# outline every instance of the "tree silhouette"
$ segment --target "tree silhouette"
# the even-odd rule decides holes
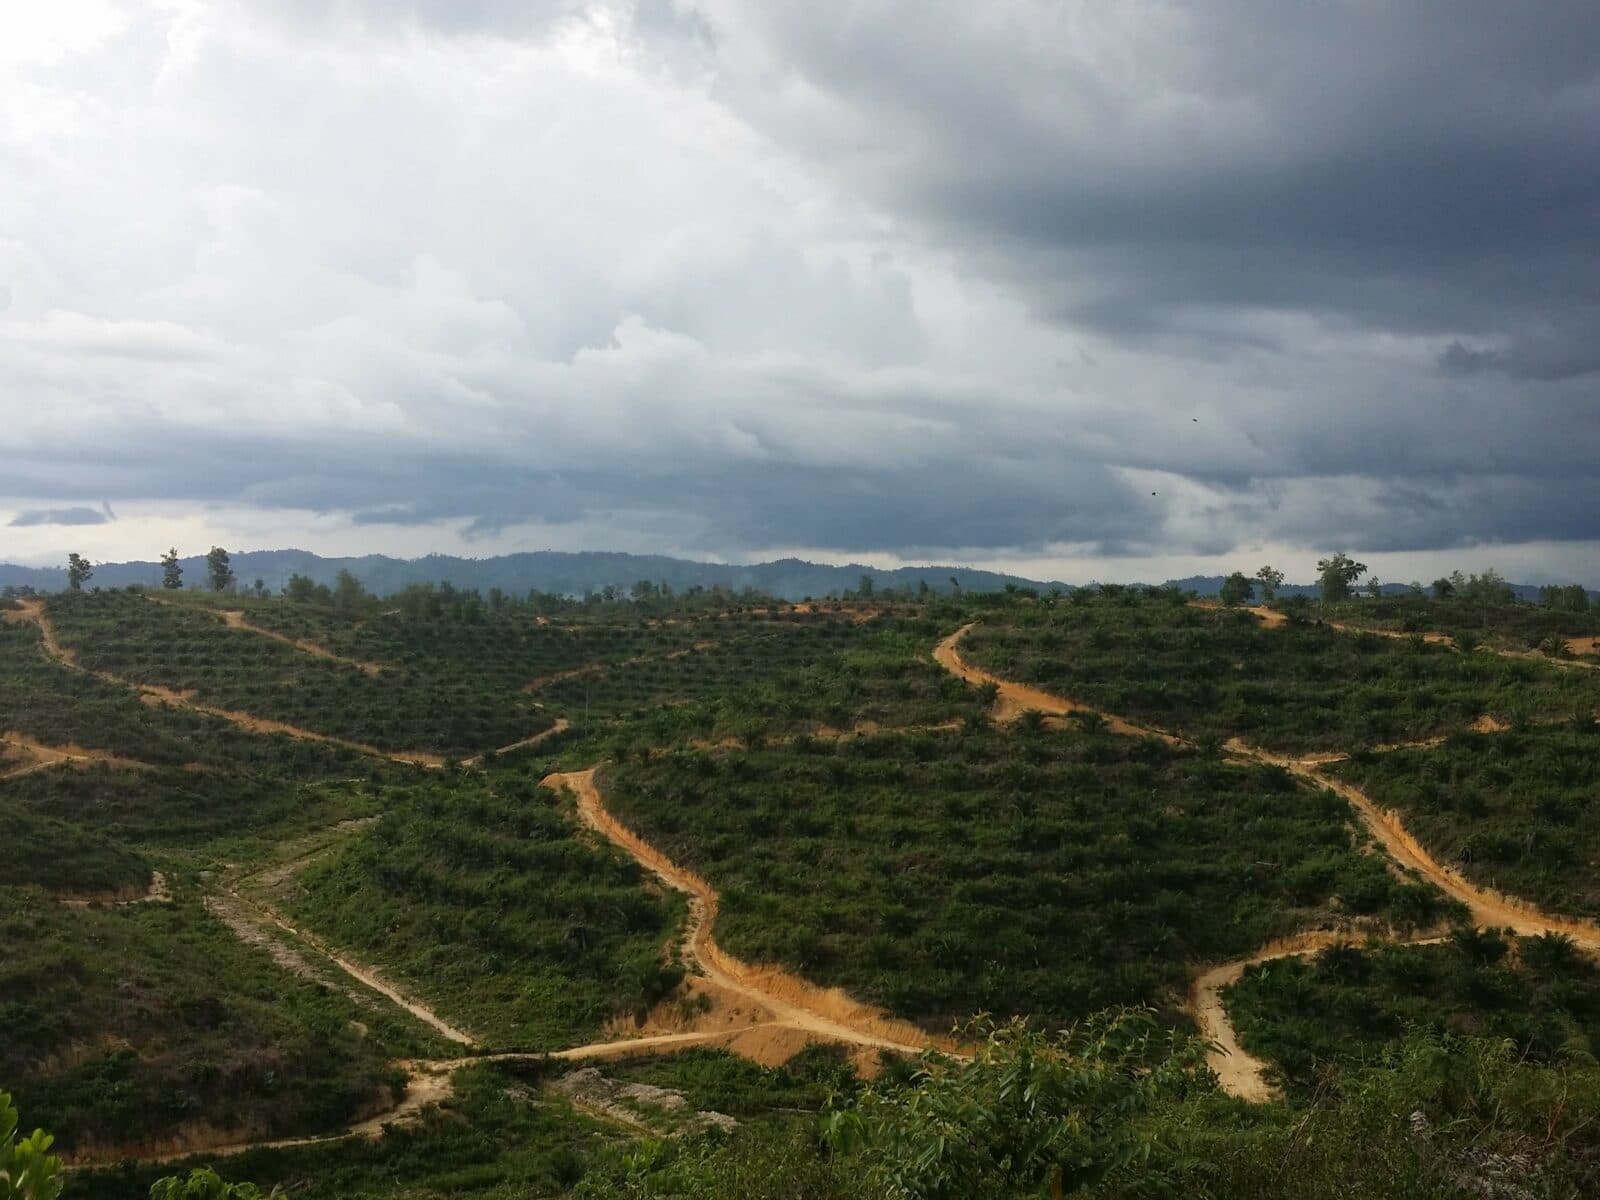
[[[220,547],[212,546],[206,557],[208,576],[211,589],[215,592],[223,592],[228,590],[234,585],[234,576],[228,551]]]
[[[1352,584],[1368,570],[1367,566],[1354,560],[1343,552],[1339,552],[1326,559],[1319,560],[1318,567],[1322,599],[1326,601],[1341,601],[1349,598]]]
[[[168,590],[179,590],[182,586],[183,569],[179,560],[178,552],[173,546],[167,553],[161,556],[161,561],[163,570],[162,587]]]
[[[1253,598],[1254,588],[1252,581],[1240,572],[1235,571],[1225,579],[1219,590],[1219,597],[1222,604],[1232,607],[1245,603]]]
[[[1282,586],[1284,579],[1283,572],[1265,564],[1256,573],[1254,578],[1260,589],[1263,600],[1270,603],[1276,598],[1278,588]]]
[[[93,569],[89,561],[75,552],[71,552],[68,557],[67,572],[69,589],[73,591],[81,591],[83,584],[89,580],[93,573]]]

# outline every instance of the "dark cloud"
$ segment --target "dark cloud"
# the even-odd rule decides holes
[[[1600,453],[1593,444],[1551,448],[1546,473],[1537,473],[1538,442],[1473,466],[1464,450],[1431,457],[1414,452],[1427,424],[1390,424],[1384,432],[1355,412],[1348,427],[1316,461],[1354,469],[1330,476],[1288,458],[1258,472],[1158,471],[1135,478],[1074,448],[1075,436],[1026,438],[1026,422],[1006,423],[952,450],[908,463],[848,467],[791,462],[738,462],[714,455],[616,459],[576,456],[560,469],[530,465],[518,446],[501,453],[447,452],[414,445],[372,453],[359,442],[332,439],[314,447],[289,439],[175,435],[74,451],[76,469],[118,477],[117,497],[143,498],[159,488],[182,505],[230,503],[352,514],[357,527],[423,527],[438,522],[458,522],[472,539],[522,524],[659,532],[664,545],[711,555],[785,545],[938,558],[959,550],[1035,554],[1064,543],[1104,557],[1173,553],[1222,554],[1268,529],[1274,537],[1313,547],[1344,546],[1379,552],[1596,537],[1589,498],[1600,493]],[[60,465],[45,459],[22,484],[44,495],[67,488]],[[1167,467],[1183,467],[1180,448],[1167,446]],[[191,464],[177,476],[163,472],[170,461]],[[1470,413],[1477,439],[1494,436]]]
[[[56,509],[36,509],[21,511],[8,524],[13,527],[56,526],[89,526],[106,524],[115,519],[107,505],[103,510],[84,507],[76,507]]]
[[[1596,318],[1593,329],[1583,328],[1571,329],[1558,333],[1546,332],[1530,335],[1517,340],[1509,350],[1470,347],[1457,340],[1452,341],[1439,356],[1439,368],[1449,375],[1499,374],[1514,380],[1549,382],[1579,378],[1600,372],[1600,318]]]
[[[1126,335],[1167,329],[1192,308],[1287,308],[1340,315],[1369,327],[1504,338],[1513,375],[1539,380],[1592,370],[1600,334],[1600,155],[1590,151],[1600,120],[1600,7],[1571,1],[1512,11],[1497,3],[1444,0],[1400,6],[1332,2],[1315,8],[1240,0],[1181,6],[1131,5],[1098,14],[1080,5],[1014,4],[1000,17],[981,6],[908,0],[867,5],[851,22],[824,21],[791,5],[751,9],[705,0],[725,26],[722,44],[759,43],[748,77],[731,70],[724,83],[765,127],[856,180],[896,209],[920,215],[990,270],[1027,286],[1041,312]],[[852,137],[831,138],[762,84],[775,58],[836,106],[829,119]]]
[[[1599,541],[1600,348],[1600,7],[1566,0],[1514,10],[1483,0],[1326,4],[876,0],[840,7],[731,1],[275,0],[144,19],[137,49],[34,73],[70,131],[19,143],[0,271],[12,302],[0,314],[0,469],[22,526],[61,516],[90,488],[119,500],[327,513],[325,526],[426,550],[441,521],[486,544],[521,524],[731,556],[780,545],[852,553],[1031,555],[1065,545],[1100,555],[1219,554],[1263,542],[1397,552],[1503,543]],[[141,236],[119,232],[136,207]]]

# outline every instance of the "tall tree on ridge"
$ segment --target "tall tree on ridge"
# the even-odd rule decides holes
[[[89,561],[76,552],[71,552],[68,557],[67,572],[69,590],[81,592],[83,584],[89,580],[93,573],[93,569]]]
[[[167,590],[181,590],[183,569],[179,560],[178,552],[173,546],[167,553],[161,556],[161,561],[163,570],[162,587]]]
[[[229,554],[225,549],[213,545],[206,557],[209,582],[212,590],[220,593],[228,590],[234,585],[234,575]]]

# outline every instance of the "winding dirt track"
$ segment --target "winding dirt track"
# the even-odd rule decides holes
[[[279,642],[304,653],[355,668],[370,676],[377,676],[384,668],[383,664],[355,659],[340,655],[317,642],[306,639],[299,639],[250,623],[242,610],[225,610],[199,605],[181,604],[148,592],[145,597],[153,603],[173,608],[182,608],[219,618],[228,628],[247,632]]]
[[[236,889],[227,893],[229,899],[255,910],[259,923],[281,930],[312,949],[338,969],[367,988],[383,996],[448,1040],[466,1047],[476,1047],[477,1041],[471,1034],[449,1023],[421,1002],[407,995],[370,968],[355,962],[311,932],[295,925],[265,902],[244,895]]]
[[[1433,883],[1450,898],[1466,905],[1476,925],[1511,929],[1521,935],[1561,932],[1589,950],[1600,950],[1600,924],[1549,914],[1533,905],[1477,886],[1453,869],[1440,863],[1406,830],[1398,814],[1377,804],[1371,797],[1349,783],[1323,775],[1320,769],[1345,756],[1285,757],[1233,739],[1225,749],[1238,759],[1280,767],[1317,786],[1332,789],[1350,804],[1366,828],[1393,862]],[[1246,1100],[1273,1100],[1277,1094],[1266,1078],[1267,1065],[1240,1045],[1220,993],[1256,963],[1308,953],[1354,938],[1350,931],[1313,931],[1273,944],[1244,959],[1212,966],[1196,975],[1187,1004],[1203,1036],[1218,1047],[1207,1059],[1225,1090]],[[1028,709],[1054,713],[1089,711],[1087,706],[1003,679],[963,660],[957,645],[974,626],[970,623],[940,643],[934,658],[969,683],[997,688],[996,720],[1014,719]],[[1174,745],[1186,744],[1178,737],[1102,714],[1112,731],[1137,736],[1154,736]],[[1399,940],[1421,942],[1435,940],[1426,936]]]
[[[977,625],[973,622],[963,626],[938,644],[934,652],[934,659],[950,673],[975,686],[993,685],[997,690],[993,717],[997,722],[1008,723],[1018,720],[1028,711],[1036,711],[1047,715],[1064,716],[1076,713],[1093,713],[1102,719],[1111,731],[1127,736],[1152,737],[1171,745],[1183,745],[1183,740],[1170,733],[1131,722],[1111,714],[1103,713],[1086,704],[1024,685],[1002,679],[966,662],[957,651],[958,644]]]
[[[384,669],[383,664],[350,658],[340,655],[317,643],[306,639],[296,639],[269,629],[249,623],[244,612],[240,610],[216,610],[217,614],[229,628],[248,632],[274,640],[307,654],[352,667],[370,676],[376,676]]]
[[[572,793],[582,820],[631,855],[667,885],[690,896],[690,917],[682,948],[725,1002],[729,997],[746,1002],[731,1026],[610,1039],[550,1053],[509,1052],[397,1063],[410,1076],[406,1096],[380,1113],[333,1133],[281,1139],[244,1139],[178,1147],[154,1146],[93,1157],[82,1155],[68,1159],[76,1169],[131,1159],[154,1163],[174,1161],[202,1154],[219,1157],[260,1149],[316,1145],[352,1138],[381,1136],[386,1126],[403,1121],[453,1094],[452,1075],[457,1069],[477,1063],[595,1060],[674,1052],[693,1047],[720,1046],[762,1061],[783,1061],[810,1042],[838,1043],[864,1050],[914,1055],[932,1047],[950,1049],[950,1044],[849,997],[843,990],[821,988],[775,966],[751,966],[724,952],[713,939],[718,895],[703,879],[679,867],[616,820],[605,808],[591,770],[548,776],[542,785]],[[242,894],[243,876],[223,895],[209,898],[212,911],[250,941],[266,944],[239,925],[281,930],[366,987],[382,995],[447,1038],[470,1049],[477,1041],[371,971],[337,952],[315,935],[293,924],[264,901]],[[325,846],[252,874],[282,879],[329,849]],[[304,972],[305,964],[279,961],[288,969]]]
[[[1386,638],[1406,640],[1420,636],[1424,642],[1459,649],[1451,636],[1437,631],[1413,632],[1356,625],[1342,622],[1322,621],[1320,625],[1335,631],[1354,635],[1365,634]],[[1581,669],[1600,669],[1600,663],[1551,657],[1532,650],[1513,650],[1484,645],[1476,649],[1502,657],[1532,661],[1551,666]],[[1238,611],[1247,612],[1262,620],[1266,628],[1281,628],[1289,623],[1287,615],[1274,609],[1259,606],[1239,606]],[[1564,640],[1568,652],[1575,655],[1600,655],[1600,637],[1572,637]],[[1194,600],[1188,606],[1213,611],[1223,611],[1225,607],[1216,601]]]
[[[103,751],[71,745],[53,746],[17,732],[2,732],[0,736],[0,749],[7,749],[24,760],[21,764],[0,772],[0,780],[12,778],[60,765],[83,769],[97,764],[135,770],[151,770],[152,765],[141,761],[118,757]]]
[[[242,1139],[187,1145],[178,1144],[180,1139],[134,1152],[61,1155],[68,1170],[74,1171],[111,1166],[127,1161],[156,1165],[202,1157],[210,1159],[235,1156],[252,1151],[326,1145],[354,1139],[380,1139],[389,1127],[412,1122],[429,1106],[449,1100],[454,1094],[453,1073],[461,1068],[484,1063],[518,1063],[598,1061],[642,1055],[674,1053],[684,1049],[725,1045],[735,1040],[735,1034],[724,1032],[668,1034],[592,1044],[550,1053],[504,1052],[435,1060],[403,1060],[393,1064],[408,1072],[406,1095],[376,1114],[354,1122],[335,1132],[273,1139]]]
[[[753,1034],[786,1033],[873,1050],[915,1055],[928,1048],[954,1049],[949,1043],[834,990],[820,987],[778,967],[746,964],[723,951],[713,937],[719,897],[707,881],[677,865],[621,823],[605,808],[594,770],[548,776],[543,785],[570,791],[582,821],[630,854],[668,886],[689,896],[691,917],[682,943],[685,954],[715,989],[744,1001],[761,1017],[730,1028],[665,1033],[598,1042],[550,1054],[510,1053],[403,1063],[413,1080],[405,1098],[383,1113],[331,1134],[266,1141],[242,1141],[143,1155],[145,1161],[169,1161],[202,1153],[218,1156],[259,1148],[299,1146],[381,1135],[384,1127],[450,1095],[454,1070],[478,1062],[598,1059],[708,1045],[737,1046]],[[1530,905],[1480,889],[1432,858],[1395,817],[1353,786],[1319,774],[1330,758],[1287,759],[1236,741],[1226,747],[1237,758],[1279,766],[1345,797],[1391,859],[1425,877],[1468,907],[1477,923],[1509,927],[1521,933],[1562,932],[1588,946],[1600,946],[1600,925],[1549,916]],[[1188,1003],[1202,1033],[1220,1047],[1209,1059],[1226,1089],[1247,1099],[1267,1100],[1275,1094],[1265,1077],[1266,1065],[1240,1046],[1221,999],[1221,991],[1255,963],[1310,952],[1352,937],[1347,931],[1313,931],[1267,947],[1249,957],[1197,973]],[[941,665],[970,684],[996,687],[995,720],[1014,721],[1030,710],[1059,716],[1094,711],[1090,706],[1003,679],[964,661],[957,646],[974,626],[969,624],[939,643],[934,656]],[[234,893],[228,895],[256,907],[262,918],[318,952],[338,969],[405,1009],[446,1037],[468,1047],[474,1039],[264,905]],[[1174,734],[1101,713],[1109,729],[1123,735],[1157,738],[1171,745],[1188,744]],[[48,653],[69,667],[84,670],[59,643],[40,605],[23,615],[40,626]],[[106,675],[107,679],[166,699],[168,692]],[[530,745],[561,730],[559,726],[516,745]],[[297,731],[313,740],[338,741],[309,731]],[[200,711],[214,711],[179,698]]]
[[[607,673],[612,670],[653,663],[675,661],[717,647],[720,643],[713,641],[702,641],[664,654],[654,655],[641,655],[619,660],[594,662],[549,673],[535,678],[524,685],[521,690],[525,693],[531,693],[555,683]]]
[[[727,953],[714,941],[714,930],[719,900],[717,892],[703,878],[678,865],[631,830],[606,809],[596,782],[596,767],[585,771],[551,775],[543,781],[544,786],[567,790],[574,798],[580,819],[630,855],[666,885],[689,896],[690,918],[683,944],[685,955],[719,988],[764,1007],[773,1014],[773,1024],[799,1030],[820,1040],[915,1055],[930,1047],[952,1048],[950,1043],[849,996],[841,989],[819,987],[777,966],[748,964]]]
[[[78,661],[75,651],[62,645],[41,600],[22,600],[20,609],[8,611],[4,616],[12,622],[25,621],[36,625],[40,630],[44,649],[51,658],[66,668],[90,674],[106,682],[135,691],[146,703],[180,707],[221,719],[249,732],[263,735],[282,734],[292,738],[335,746],[371,757],[434,769],[442,768],[447,762],[445,755],[417,750],[386,751],[370,745],[318,732],[275,720],[199,702],[189,693],[128,679],[110,672],[87,668]],[[534,745],[568,727],[566,723],[558,721],[555,726],[499,749],[495,753],[504,753]],[[480,754],[466,761],[467,765],[479,765],[484,756]],[[250,627],[257,632],[283,640],[280,635]]]
[[[278,733],[301,740],[318,742],[401,763],[437,768],[444,766],[444,756],[423,751],[384,751],[372,746],[313,731],[278,721],[199,702],[191,694],[160,686],[131,680],[107,671],[87,668],[79,662],[75,651],[62,645],[41,600],[22,601],[21,618],[39,627],[45,652],[64,667],[89,674],[106,682],[136,691],[146,703],[185,708],[224,720],[249,732],[266,735]]]

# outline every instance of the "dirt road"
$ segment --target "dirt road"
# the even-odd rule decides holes
[[[276,720],[200,702],[190,693],[128,679],[107,671],[86,669],[78,660],[75,652],[61,644],[40,600],[26,600],[20,609],[5,613],[8,621],[29,621],[39,627],[46,654],[66,668],[89,673],[106,682],[135,691],[146,703],[182,707],[224,720],[246,731],[262,735],[281,734],[300,740],[312,741],[335,746],[368,756],[405,764],[437,769],[446,765],[447,757],[434,752],[415,750],[386,751],[370,745],[307,729]],[[557,722],[557,726],[498,749],[496,753],[504,753],[534,745],[568,726],[564,722]],[[482,765],[482,754],[466,761],[466,765]]]
[[[725,952],[713,939],[719,896],[706,880],[676,864],[628,828],[606,809],[596,782],[596,768],[587,771],[550,775],[543,785],[568,791],[574,798],[581,819],[627,853],[668,886],[689,896],[690,918],[683,945],[685,955],[718,988],[757,1004],[772,1014],[773,1024],[801,1031],[820,1040],[914,1055],[931,1047],[951,1048],[948,1043],[851,997],[841,989],[819,987],[777,966],[748,964]]]
[[[998,723],[1014,722],[1029,710],[1049,715],[1063,716],[1075,713],[1096,713],[1111,731],[1127,736],[1152,737],[1171,745],[1185,745],[1182,739],[1166,731],[1137,724],[1114,715],[1098,711],[1086,704],[1004,679],[967,662],[959,653],[958,644],[976,626],[976,622],[965,625],[939,643],[934,652],[934,659],[948,671],[974,686],[993,685],[998,691],[992,716]]]
[[[551,727],[529,737],[499,748],[492,753],[498,755],[506,754],[536,746],[568,730],[571,726],[567,718],[558,718]],[[484,753],[462,760],[462,765],[469,767],[481,767],[486,757]]]
[[[1408,639],[1419,637],[1426,643],[1458,648],[1451,635],[1435,631],[1415,632],[1371,627],[1332,621],[1320,621],[1322,626],[1336,631],[1354,635],[1365,634],[1394,639]],[[1551,657],[1533,650],[1514,650],[1481,645],[1476,650],[1508,658],[1533,661],[1552,666],[1582,669],[1600,669],[1600,662],[1581,661]],[[1262,620],[1266,628],[1279,628],[1288,624],[1288,618],[1284,613],[1262,606],[1241,606],[1238,611],[1248,612]],[[1563,640],[1568,652],[1574,655],[1600,655],[1600,637],[1574,637]],[[1191,607],[1219,610],[1224,607],[1216,601],[1189,601]]]
[[[317,643],[306,639],[298,639],[249,623],[244,612],[239,610],[206,610],[201,611],[215,612],[229,628],[248,632],[274,640],[307,654],[352,667],[370,676],[376,676],[384,669],[383,664],[350,658],[340,655]]]
[[[69,744],[56,746],[46,744],[24,734],[13,732],[0,733],[0,747],[11,761],[22,760],[18,764],[0,771],[0,779],[12,778],[55,766],[68,766],[80,768],[103,765],[135,770],[154,770],[150,763],[114,756],[108,752]]]
[[[246,940],[259,944],[266,943],[240,929],[240,924],[255,925],[266,936],[274,929],[284,932],[355,981],[384,997],[448,1040],[466,1047],[477,1046],[477,1041],[471,1034],[445,1020],[420,1000],[407,994],[372,968],[357,963],[313,933],[296,925],[270,904],[258,897],[247,895],[236,885],[214,899],[218,903],[208,906]],[[288,966],[287,961],[280,958],[280,965]]]
[[[333,1133],[280,1139],[196,1138],[181,1146],[122,1147],[71,1157],[68,1164],[78,1169],[130,1159],[153,1163],[176,1161],[199,1155],[216,1158],[256,1149],[305,1146],[381,1136],[386,1126],[416,1118],[427,1105],[443,1102],[453,1094],[453,1074],[458,1069],[481,1062],[587,1061],[667,1053],[694,1047],[719,1046],[766,1062],[782,1062],[811,1042],[834,1042],[867,1050],[914,1054],[940,1042],[910,1024],[891,1018],[835,989],[822,989],[777,967],[751,966],[723,952],[712,937],[718,895],[703,879],[677,866],[622,825],[605,809],[591,771],[548,776],[544,785],[572,792],[583,821],[623,848],[671,887],[689,894],[691,914],[683,948],[714,989],[746,1001],[742,1018],[722,1027],[614,1038],[545,1054],[513,1052],[399,1062],[410,1078],[405,1096],[382,1111]],[[272,950],[285,969],[307,974],[309,963],[270,937],[270,930],[282,930],[359,983],[384,996],[448,1038],[470,1048],[475,1040],[365,967],[355,964],[257,898],[243,895],[238,886],[246,878],[280,877],[327,851],[324,845],[239,879],[229,891],[210,899],[209,907],[248,940]],[[726,1020],[726,1005],[712,1020]]]
[[[1391,861],[1434,884],[1449,897],[1466,905],[1476,925],[1510,929],[1521,935],[1561,932],[1589,950],[1600,950],[1600,924],[1551,914],[1525,902],[1480,887],[1435,859],[1404,826],[1398,814],[1377,804],[1370,796],[1349,783],[1326,776],[1321,769],[1347,756],[1338,754],[1299,758],[1277,755],[1234,739],[1224,747],[1235,758],[1281,767],[1315,786],[1330,788],[1346,800]],[[1197,974],[1189,994],[1189,1010],[1205,1037],[1218,1047],[1207,1059],[1224,1088],[1246,1100],[1270,1100],[1277,1094],[1265,1078],[1267,1065],[1242,1047],[1221,1000],[1221,992],[1258,962],[1309,953],[1352,937],[1350,931],[1311,931],[1269,946],[1244,959],[1215,965]],[[969,624],[941,642],[935,652],[936,661],[971,684],[993,683],[999,689],[995,719],[1010,721],[1028,708],[1050,713],[1087,711],[1086,705],[999,678],[965,662],[956,647],[974,626]],[[1183,744],[1175,735],[1102,714],[1111,731],[1137,736],[1156,736],[1172,744]]]

